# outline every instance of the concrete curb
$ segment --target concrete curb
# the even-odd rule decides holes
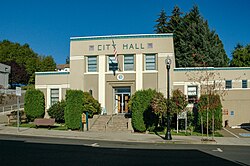
[[[250,139],[244,138],[236,138],[232,137],[228,138],[224,137],[216,137],[214,141],[202,141],[202,138],[198,136],[173,136],[173,140],[163,140],[163,136],[159,136],[152,134],[131,133],[117,132],[116,133],[112,132],[95,132],[87,131],[89,132],[67,131],[60,131],[44,129],[25,128],[21,128],[18,132],[16,127],[0,126],[0,134],[6,135],[27,136],[43,137],[58,138],[72,139],[87,140],[94,140],[98,141],[99,140],[105,141],[128,142],[155,143],[164,144],[193,144],[220,145],[235,145],[250,146]]]

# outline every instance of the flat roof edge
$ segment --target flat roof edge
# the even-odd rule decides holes
[[[195,71],[210,70],[250,70],[250,67],[195,67],[191,68],[193,67],[190,67],[186,68],[174,68],[174,71]]]
[[[66,75],[71,73],[69,72],[64,72],[66,71],[60,72],[62,71],[58,72],[56,71],[54,72],[35,72],[35,75]]]
[[[173,37],[173,33],[165,33],[161,34],[136,34],[120,35],[114,35],[98,36],[94,36],[78,37],[71,37],[70,40],[73,41],[90,40],[99,40],[116,39],[123,39],[140,38],[164,38]]]

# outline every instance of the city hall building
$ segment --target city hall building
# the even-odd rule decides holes
[[[237,125],[244,123],[250,123],[250,68],[215,68],[211,67],[205,68],[175,68],[175,60],[173,38],[173,34],[141,34],[137,35],[123,35],[103,36],[81,37],[74,37],[70,38],[70,71],[36,72],[36,88],[41,90],[45,94],[46,108],[47,109],[56,102],[65,99],[66,89],[77,89],[91,93],[95,99],[99,101],[103,109],[108,115],[115,114],[124,114],[129,112],[128,102],[131,97],[136,91],[150,88],[162,93],[167,97],[167,78],[166,59],[171,59],[170,74],[170,90],[180,89],[187,97],[190,103],[187,107],[192,108],[194,102],[198,99],[202,92],[202,87],[207,84],[225,92],[222,103],[223,105],[223,122],[227,120],[230,126]],[[203,75],[209,72],[217,73],[213,77],[208,80],[197,81],[195,78],[198,74]],[[118,69],[114,72],[114,67]],[[222,85],[217,87],[214,85]]]

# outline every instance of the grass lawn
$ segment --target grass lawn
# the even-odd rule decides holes
[[[202,134],[198,132],[192,132],[192,134],[189,132],[186,133],[182,131],[180,132],[179,130],[178,134],[176,131],[172,130],[171,131],[171,135],[186,136],[202,136]],[[165,132],[163,131],[158,131],[156,132],[149,132],[149,134],[152,134],[165,135]],[[216,137],[223,137],[223,135],[218,132],[215,132],[214,135]],[[212,137],[212,134],[209,134],[209,137]],[[206,136],[206,133],[204,133],[203,136]]]
[[[66,126],[63,124],[56,124],[50,128],[52,130],[65,130],[63,131],[68,130]],[[19,125],[21,126],[19,127],[32,128],[36,128],[36,126],[32,123],[23,123]],[[48,127],[46,126],[41,126],[37,128],[49,129]],[[17,127],[17,124],[16,123],[12,123],[12,125],[10,126]]]

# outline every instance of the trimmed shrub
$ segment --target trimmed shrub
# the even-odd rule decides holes
[[[64,117],[64,113],[66,105],[66,101],[64,100],[60,101],[62,102],[58,102],[54,104],[48,109],[48,113],[50,117],[55,118],[55,121],[58,123],[63,123],[65,122]]]
[[[35,118],[43,118],[45,113],[45,101],[43,92],[39,91],[41,90],[33,89],[28,89],[25,94],[25,97],[24,102],[25,100],[24,109],[25,113],[27,117],[28,121],[34,121]]]
[[[154,128],[158,123],[158,117],[154,112],[153,114],[151,106],[150,104],[153,98],[156,93],[156,91],[151,89],[146,89],[148,90],[142,90],[136,91],[134,95],[132,95],[132,97],[129,102],[129,106],[131,110],[132,114],[132,125],[135,131],[144,132],[148,129],[153,130]]]
[[[81,115],[83,111],[83,91],[79,90],[67,90],[66,93],[66,104],[65,111],[64,115],[65,121],[66,126],[70,129],[75,130],[80,128],[80,125]]]
[[[83,110],[84,112],[88,112],[89,117],[93,117],[94,114],[100,114],[101,112],[101,107],[99,102],[91,96],[89,92],[84,92],[83,95],[84,96],[83,99]]]

